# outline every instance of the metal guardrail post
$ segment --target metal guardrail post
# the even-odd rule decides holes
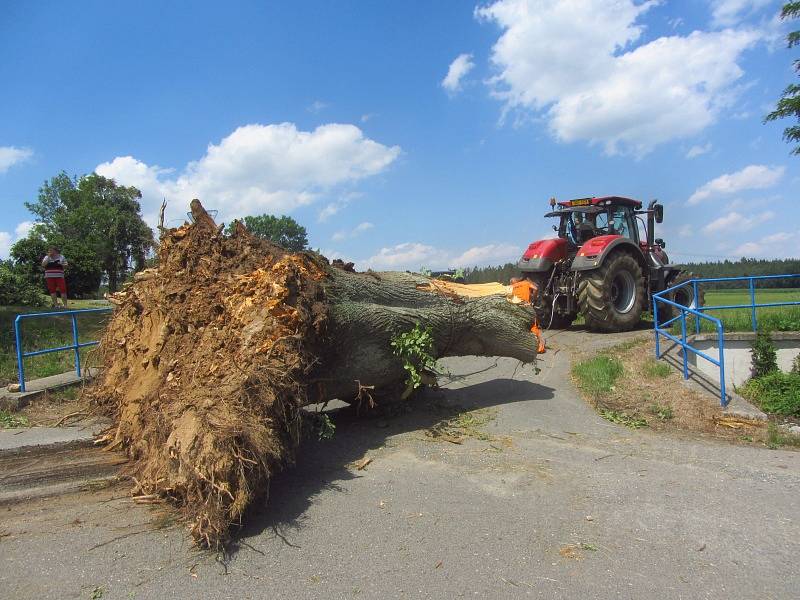
[[[71,316],[73,336],[73,340],[75,357],[75,366],[76,374],[79,378],[81,375],[80,352],[78,333],[77,319],[74,313]]]
[[[653,310],[655,333],[655,350],[656,358],[659,359],[660,357],[660,337],[658,329],[658,299],[654,296],[652,297],[653,303]]]
[[[26,392],[25,386],[24,369],[22,345],[20,326],[20,316],[18,315],[15,319],[14,325],[16,349],[18,368],[18,372],[20,392]]]
[[[682,344],[683,366],[683,376],[685,380],[688,379],[688,354],[686,346],[687,346],[686,325],[686,313],[683,309],[681,313],[682,337]]]
[[[753,330],[755,332],[757,332],[757,323],[755,295],[754,283],[754,279],[752,277],[748,279],[750,295],[751,303],[751,318]]]
[[[717,325],[718,341],[719,353],[718,351],[720,374],[720,384],[721,404],[723,407],[727,406],[728,402],[726,391],[725,370],[724,345],[724,335],[722,323],[720,321]]]

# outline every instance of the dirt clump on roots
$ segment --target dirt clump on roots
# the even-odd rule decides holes
[[[194,538],[201,546],[216,547],[228,540],[230,526],[239,522],[247,506],[267,490],[270,477],[293,461],[301,430],[300,407],[307,403],[305,383],[324,335],[326,311],[321,283],[325,277],[327,265],[308,254],[289,253],[237,226],[231,235],[225,235],[196,200],[191,203],[193,223],[163,231],[158,252],[158,267],[138,273],[131,284],[110,298],[117,307],[100,345],[104,374],[90,391],[90,398],[115,420],[111,446],[124,448],[130,459],[128,473],[134,483],[134,495],[158,496],[171,502],[185,515]]]

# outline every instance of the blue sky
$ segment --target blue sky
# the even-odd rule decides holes
[[[543,217],[548,199],[620,194],[665,203],[666,219],[660,231],[674,260],[799,256],[798,160],[780,137],[787,122],[764,125],[762,119],[794,75],[790,64],[798,52],[785,49],[786,26],[776,19],[781,3],[767,0],[705,0],[649,2],[626,0],[504,0],[475,4],[464,2],[137,2],[0,2],[0,258],[33,220],[22,202],[34,200],[43,181],[63,170],[71,174],[99,173],[143,190],[143,214],[152,225],[162,198],[168,199],[167,223],[177,226],[195,196],[225,221],[248,214],[289,214],[307,227],[311,244],[329,256],[351,259],[361,268],[396,269],[496,264],[516,259],[528,243],[551,233]]]

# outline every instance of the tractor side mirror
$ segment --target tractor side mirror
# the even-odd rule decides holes
[[[664,215],[663,205],[657,204],[653,207],[654,212],[655,222],[659,224],[663,222],[663,213]]]
[[[662,248],[663,250],[666,246],[666,245],[663,239],[659,238],[658,238],[654,240],[655,244]]]

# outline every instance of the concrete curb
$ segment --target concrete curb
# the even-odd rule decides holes
[[[96,368],[85,369],[83,376],[79,376],[74,372],[63,373],[26,382],[26,392],[14,392],[4,389],[0,391],[0,409],[10,411],[17,411],[26,406],[34,399],[49,391],[61,389],[86,382],[97,376],[100,370]]]

